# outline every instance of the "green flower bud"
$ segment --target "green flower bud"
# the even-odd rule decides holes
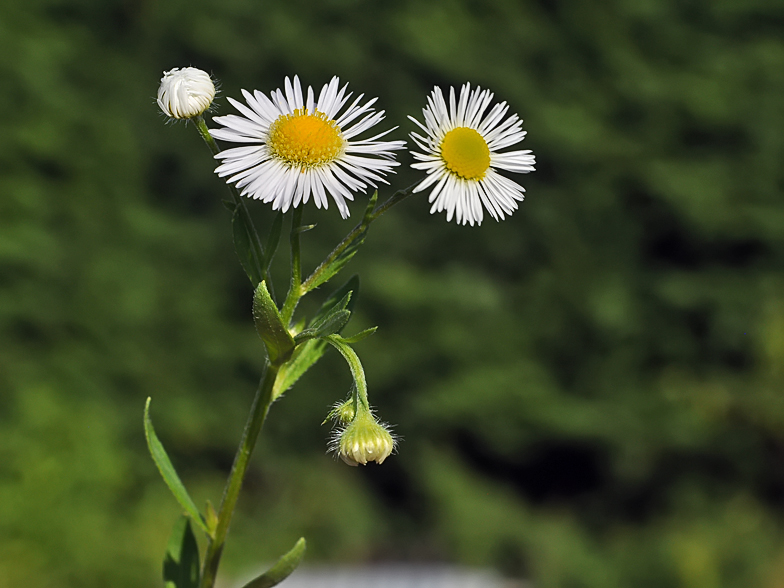
[[[354,419],[356,412],[354,399],[350,397],[347,401],[336,403],[327,415],[325,419],[322,423],[323,426],[328,420],[333,420],[338,424],[344,425],[351,422]]]
[[[372,460],[380,464],[395,450],[396,440],[386,427],[378,422],[368,410],[360,410],[356,415],[353,421],[340,432],[336,440],[336,449],[341,459],[349,465],[356,466],[361,463],[365,465]]]

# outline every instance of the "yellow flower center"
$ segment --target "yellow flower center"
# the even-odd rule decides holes
[[[482,135],[474,129],[469,127],[457,127],[447,133],[441,143],[441,157],[449,170],[464,179],[469,180],[476,180],[483,179],[490,166],[490,150]]]
[[[334,120],[328,119],[324,113],[317,111],[309,115],[305,109],[298,109],[291,115],[282,115],[271,125],[267,145],[274,156],[282,160],[290,166],[303,168],[318,167],[334,161],[343,153],[346,141]]]

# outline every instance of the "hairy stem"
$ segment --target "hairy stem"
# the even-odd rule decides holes
[[[310,291],[318,280],[322,272],[332,264],[339,255],[345,251],[370,225],[374,221],[392,207],[400,202],[412,194],[416,184],[396,192],[382,204],[378,206],[359,223],[333,250],[325,259],[302,284],[301,289],[303,295]]]

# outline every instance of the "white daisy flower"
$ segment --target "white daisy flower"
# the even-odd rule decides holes
[[[157,102],[162,111],[168,116],[175,119],[192,118],[201,114],[209,108],[216,94],[214,83],[208,74],[202,70],[191,67],[177,68],[164,72],[158,91]]]
[[[375,97],[360,106],[363,95],[359,96],[339,115],[352,93],[346,93],[347,84],[339,89],[339,78],[333,77],[329,84],[324,85],[316,101],[311,86],[304,97],[299,80],[295,75],[293,82],[285,78],[285,94],[279,89],[267,96],[258,91],[252,93],[242,90],[248,106],[230,98],[230,102],[243,116],[231,115],[214,118],[226,128],[209,130],[214,138],[248,145],[228,149],[215,156],[224,162],[215,170],[220,177],[228,177],[227,182],[234,183],[243,195],[272,204],[274,210],[284,211],[308,202],[311,194],[318,208],[328,208],[327,192],[331,196],[343,218],[350,216],[346,200],[353,200],[352,191],[366,191],[367,186],[376,187],[376,182],[387,183],[382,176],[400,164],[394,161],[393,151],[405,148],[405,141],[378,141],[394,128],[367,139],[359,140],[354,139],[384,119],[384,111],[374,112]]]
[[[523,200],[524,188],[496,171],[501,170],[522,173],[534,170],[535,159],[530,150],[499,152],[521,141],[527,133],[522,130],[522,120],[514,114],[503,120],[508,108],[505,102],[497,104],[485,115],[494,93],[477,87],[472,92],[467,82],[461,89],[459,100],[455,99],[455,90],[451,87],[448,108],[440,88],[435,87],[423,111],[425,125],[409,116],[426,134],[411,133],[412,139],[424,153],[411,151],[417,162],[411,167],[428,172],[426,178],[414,188],[415,194],[435,185],[428,199],[432,204],[431,213],[446,210],[448,222],[454,217],[459,224],[482,224],[484,207],[495,220],[503,219],[517,208],[517,202]]]

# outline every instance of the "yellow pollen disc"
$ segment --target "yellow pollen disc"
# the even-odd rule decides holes
[[[305,109],[299,109],[290,115],[282,115],[271,125],[267,145],[273,155],[282,160],[290,166],[304,168],[321,166],[337,159],[343,152],[345,144],[341,131],[334,120],[328,119],[324,113],[317,111],[309,115]]]
[[[457,127],[447,133],[441,143],[441,157],[449,170],[464,179],[469,180],[482,180],[490,166],[490,151],[486,142],[479,132],[469,127]]]

